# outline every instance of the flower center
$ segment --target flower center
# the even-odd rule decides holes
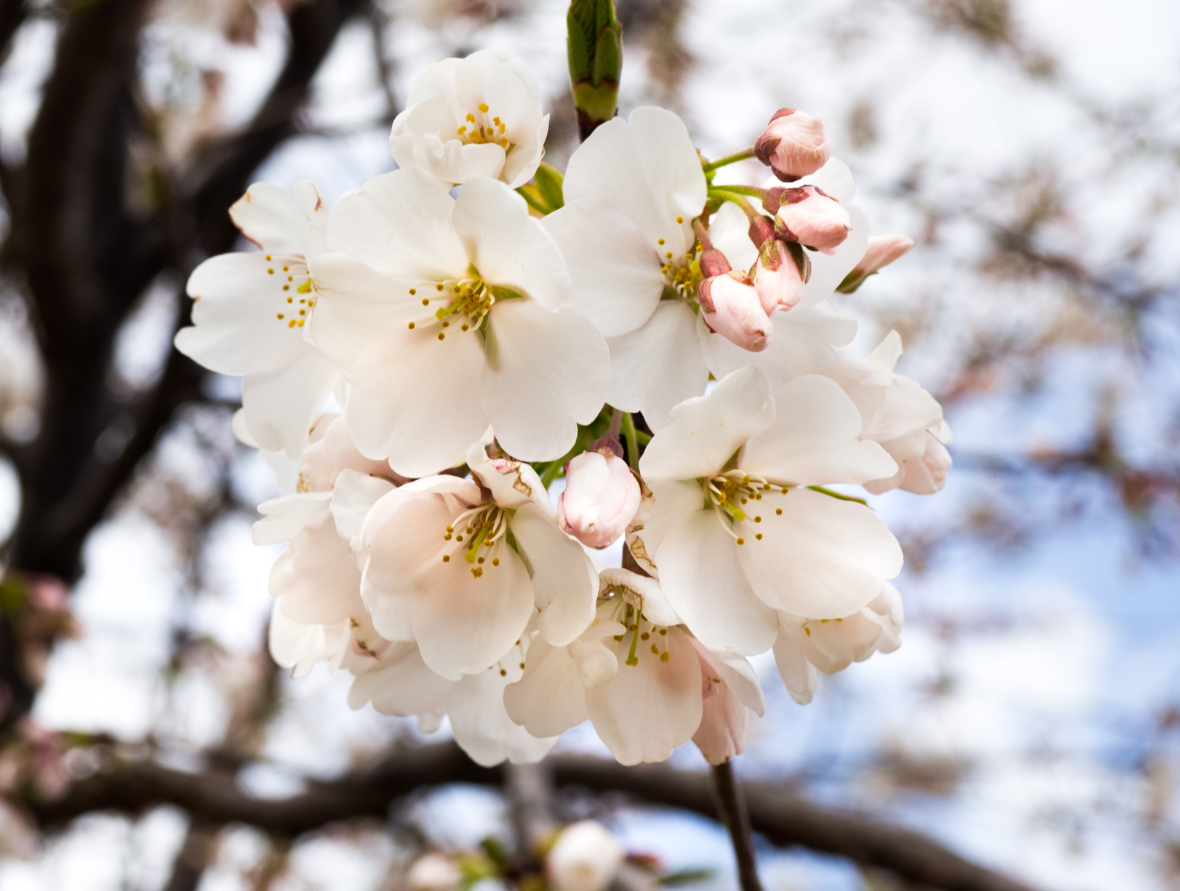
[[[299,255],[290,255],[266,254],[267,272],[277,282],[281,282],[281,289],[279,293],[279,309],[276,313],[277,320],[291,329],[302,328],[315,304],[316,299],[305,258]]]
[[[408,330],[425,330],[436,334],[438,340],[445,340],[447,333],[478,331],[498,298],[491,287],[481,279],[477,271],[472,266],[467,277],[422,284],[408,290],[409,296],[419,300],[424,309],[422,317],[408,323]]]
[[[701,245],[695,240],[686,253],[678,256],[670,249],[665,238],[659,238],[657,244],[665,282],[662,299],[677,299],[688,303],[696,313],[699,309],[697,287],[703,277],[700,266]],[[677,217],[676,221],[678,228],[683,222],[683,217]]]
[[[499,567],[506,540],[510,513],[497,505],[484,503],[471,508],[455,517],[445,528],[443,541],[454,542],[454,549],[442,556],[442,563],[459,562],[460,558],[467,564],[473,577],[478,579],[484,575],[484,570]]]
[[[782,515],[782,510],[764,501],[764,493],[777,491],[786,496],[792,487],[773,484],[762,477],[734,469],[709,479],[698,480],[705,495],[707,507],[711,509],[726,532],[733,537],[738,545],[746,544],[748,536],[752,531],[754,541],[762,541],[763,533],[757,529],[765,518],[769,520]]]
[[[632,667],[638,665],[639,654],[650,648],[650,653],[666,664],[670,659],[667,639],[668,627],[654,624],[642,614],[641,598],[628,589],[611,587],[607,592],[614,592],[619,596],[599,597],[598,621],[617,621],[625,627],[624,633],[612,636],[617,643],[630,634],[630,649],[625,664]]]
[[[499,116],[490,116],[490,107],[485,103],[479,103],[478,108],[478,113],[467,113],[466,122],[457,129],[456,134],[464,144],[496,144],[503,148],[506,154],[514,147],[506,134],[506,125]]]

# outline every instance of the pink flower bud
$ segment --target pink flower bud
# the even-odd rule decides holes
[[[868,277],[894,262],[914,247],[913,240],[901,234],[894,233],[869,237],[865,254],[857,265],[840,284],[837,290],[843,293],[853,293]]]
[[[754,272],[754,285],[764,311],[768,317],[778,309],[789,310],[801,299],[805,285],[810,277],[810,261],[801,247],[794,242],[784,242],[773,238],[763,243]]]
[[[793,241],[828,254],[833,254],[838,246],[843,243],[851,230],[851,219],[847,211],[834,199],[815,186],[809,185],[795,188],[772,190],[779,202],[775,223],[776,235],[781,239]]]
[[[705,279],[698,285],[698,294],[703,312],[702,317],[709,328],[739,346],[753,352],[763,351],[769,343],[772,332],[772,326],[750,277],[745,272],[731,272],[725,275]]]
[[[615,455],[596,451],[586,451],[566,463],[566,489],[559,498],[557,514],[560,527],[588,547],[599,549],[608,547],[622,535],[638,509],[641,498],[640,486],[625,461]]]
[[[830,156],[830,147],[821,121],[805,113],[787,107],[776,112],[755,144],[755,153],[759,160],[771,167],[776,177],[785,182],[792,182],[817,171],[827,162]]]

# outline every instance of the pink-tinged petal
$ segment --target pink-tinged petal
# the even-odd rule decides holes
[[[731,650],[710,651],[697,641],[693,642],[703,662],[708,663],[741,703],[761,716],[765,713],[766,704],[764,694],[756,672],[747,658]]]
[[[812,485],[838,483],[856,484],[892,475],[897,469],[896,463],[877,443],[860,441],[861,416],[855,405],[835,381],[818,375],[808,375],[792,381],[774,392],[776,412],[773,424],[747,442],[738,463],[742,469],[782,484]]]
[[[268,634],[268,645],[272,658],[280,667],[292,669],[292,677],[298,679],[307,676],[318,661],[326,661],[333,672],[338,668],[348,648],[350,638],[348,620],[329,626],[298,623],[284,615],[279,609],[277,601],[272,611]]]
[[[700,484],[694,481],[653,479],[646,481],[651,493],[649,509],[645,511],[642,507],[628,535],[628,545],[632,553],[649,572],[653,571],[654,556],[668,531],[679,523],[684,516],[702,508],[705,499]]]
[[[497,344],[498,363],[489,362],[484,378],[482,403],[500,444],[511,455],[525,462],[558,458],[573,446],[579,423],[587,424],[597,416],[604,402],[610,373],[609,354],[604,340],[590,321],[564,306],[555,312],[529,300],[510,300],[494,305],[488,323]]]
[[[604,201],[584,201],[570,204],[544,218],[542,224],[555,240],[568,264],[574,288],[567,304],[591,320],[605,337],[615,337],[635,330],[645,323],[657,309],[665,283],[661,260],[638,227],[620,212]]]
[[[702,659],[703,684],[702,721],[691,739],[709,764],[718,765],[730,761],[745,749],[747,738],[749,710],[717,677],[708,674],[709,668]]]
[[[264,516],[253,525],[252,540],[255,545],[277,544],[289,540],[305,527],[320,522],[330,501],[330,492],[317,493],[301,493],[282,497],[263,502],[258,509]]]
[[[275,560],[269,575],[268,590],[278,601],[283,614],[300,623],[330,625],[348,618],[365,618],[365,609],[360,596],[361,575],[355,564],[347,542],[339,537],[329,511],[320,522],[305,528],[292,537],[290,547]]]
[[[708,648],[718,650],[731,649],[743,655],[754,655],[770,649],[777,631],[777,620],[773,611],[756,596],[739,561],[740,547],[719,522],[713,511],[699,510],[686,516],[666,534],[655,556],[660,572],[661,587],[670,604],[694,635]]]
[[[444,709],[452,682],[435,674],[423,662],[417,646],[412,641],[393,644],[371,668],[356,677],[348,693],[348,704],[353,710],[361,708],[369,701],[380,714],[403,716],[426,714]]]
[[[422,170],[408,168],[373,177],[358,190],[347,193],[331,211],[328,224],[328,245],[331,250],[359,259],[374,269],[399,280],[408,279],[414,284],[462,275],[466,272],[467,258],[461,242],[452,225],[451,218],[455,205],[445,186]]]
[[[804,489],[794,489],[784,496],[776,489],[767,492],[747,520],[734,528],[747,542],[736,550],[741,569],[759,598],[771,608],[818,619],[843,617],[857,611],[877,596],[883,579],[895,577],[903,563],[901,548],[883,521],[867,507]],[[661,563],[662,581],[666,571]]]
[[[501,507],[515,509],[531,504],[539,508],[546,517],[553,519],[552,503],[542,482],[532,466],[504,457],[488,458],[486,446],[482,443],[475,443],[467,451],[466,462],[474,478],[491,493],[491,500]]]
[[[572,286],[569,271],[557,245],[539,221],[530,216],[524,199],[503,183],[486,177],[478,176],[468,180],[456,201],[452,218],[454,227],[463,242],[468,256],[484,281],[492,285],[511,289],[551,309],[558,307],[569,296]]]
[[[387,457],[395,471],[405,477],[419,477],[461,464],[470,444],[479,439],[490,421],[478,399],[479,382],[484,372],[484,354],[475,332],[453,334],[440,341],[429,331],[396,330],[364,352],[353,368],[346,416],[357,448],[369,458]]]
[[[361,537],[365,520],[374,505],[394,488],[389,480],[345,469],[338,476],[332,492],[331,511],[338,535],[357,552],[363,545]]]
[[[187,281],[187,293],[193,298],[192,319],[194,325],[178,332],[175,342],[178,349],[211,370],[236,375],[270,371],[290,365],[306,348],[302,329],[289,323],[302,317],[285,300],[294,291],[284,292],[285,276],[260,253],[234,253],[216,256],[201,263]]]
[[[614,647],[620,668],[612,680],[585,693],[587,709],[595,730],[617,760],[624,765],[662,761],[668,758],[674,749],[688,741],[699,726],[702,714],[700,665],[695,652],[686,635],[677,629],[671,629],[663,639],[668,657],[667,661],[652,653],[645,642],[637,650],[637,664],[626,665],[632,637],[627,633]]]
[[[309,428],[318,412],[324,405],[339,379],[339,372],[333,364],[310,345],[305,343],[302,354],[284,369],[245,375],[243,382],[243,409],[246,426],[254,440],[266,451],[284,451],[291,459],[299,459],[307,442]]]
[[[765,430],[774,420],[775,412],[768,379],[756,368],[745,368],[725,377],[708,395],[687,400],[674,409],[668,422],[650,442],[640,462],[640,470],[645,479],[686,479],[709,478],[717,474],[749,438]]]
[[[666,423],[672,408],[684,400],[705,392],[709,373],[701,353],[698,330],[699,320],[690,307],[680,301],[660,301],[650,319],[636,330],[608,341],[611,358],[611,376],[607,399],[610,404],[628,411],[642,411],[649,426],[656,431]]]
[[[510,528],[529,569],[536,605],[540,611],[536,626],[545,640],[555,646],[564,646],[570,643],[588,628],[594,617],[597,592],[597,574],[581,546],[558,529],[552,518],[544,515],[536,505],[528,504],[517,510],[510,522]]]
[[[504,705],[510,718],[534,736],[542,738],[559,735],[589,719],[585,698],[577,667],[564,647],[554,647],[539,637],[529,647],[523,674],[517,683],[508,685],[504,692]]]
[[[502,699],[503,683],[497,672],[486,671],[478,675],[466,677],[454,685],[449,697],[448,711],[456,742],[472,760],[484,767],[491,767],[506,760],[515,764],[531,764],[542,760],[556,744],[557,737],[536,738],[510,720],[504,710]]]
[[[230,207],[230,216],[234,223],[248,239],[265,251],[275,253],[302,253],[303,236],[310,216],[306,214],[297,197],[283,188],[271,184],[259,182],[251,185],[244,196]]]

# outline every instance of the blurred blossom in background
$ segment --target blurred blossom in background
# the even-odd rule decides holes
[[[747,777],[775,779],[823,803],[856,806],[932,835],[960,853],[1045,889],[1137,891],[1180,887],[1180,163],[1180,5],[1163,0],[870,0],[617,0],[626,51],[619,112],[656,102],[682,114],[700,148],[713,157],[752,143],[773,109],[797,106],[821,117],[878,232],[906,232],[917,244],[910,254],[837,304],[862,318],[856,345],[865,354],[894,328],[907,348],[899,366],[945,405],[956,468],[941,498],[922,499],[897,490],[872,500],[905,547],[906,630],[898,653],[823,679],[814,703],[796,707],[766,657],[758,666],[770,703],[738,768]],[[239,785],[261,797],[282,797],[361,764],[392,745],[427,739],[413,722],[346,707],[348,679],[321,666],[296,685],[266,655],[267,572],[277,550],[251,545],[254,505],[276,494],[270,469],[230,433],[241,380],[193,373],[171,351],[182,312],[178,275],[167,270],[143,280],[114,337],[104,386],[110,402],[85,478],[100,493],[117,467],[128,482],[107,495],[80,546],[82,575],[70,595],[39,582],[21,647],[44,681],[20,749],[0,751],[0,793],[30,782],[48,788],[101,770],[104,753],[132,748],[179,768],[205,761],[239,770]],[[301,37],[287,26],[312,0],[156,0],[131,52],[134,88],[119,96],[126,162],[117,179],[132,220],[201,231],[193,250],[230,250],[207,226],[239,195],[201,192],[232,146],[262,145],[233,157],[245,182],[314,180],[328,200],[393,166],[386,139],[415,73],[439,58],[507,46],[535,71],[552,116],[546,158],[562,167],[578,140],[566,69],[562,0],[393,0],[333,5],[345,19],[321,64],[311,58],[309,102],[299,109],[274,86]],[[95,812],[41,837],[15,809],[0,803],[0,890],[406,888],[408,868],[425,850],[461,855],[510,832],[503,802],[490,791],[456,785],[411,796],[390,822],[352,822],[286,841],[245,826],[203,828],[172,806],[129,817]],[[19,184],[66,15],[52,2],[6,2],[0,80],[0,238],[14,238],[14,219],[38,212]],[[666,871],[695,870],[698,887],[736,886],[725,831],[697,817],[589,797],[564,803],[572,819],[592,817],[610,828],[631,858],[656,857]],[[0,456],[16,456],[42,432],[46,358],[38,348],[28,281],[0,248]],[[759,852],[767,888],[812,891],[901,888],[836,857],[767,847]],[[0,541],[12,535],[25,495],[10,457],[0,457]],[[586,728],[565,735],[555,751],[607,753]],[[705,763],[688,745],[671,762],[689,770]],[[448,875],[445,864],[417,870],[424,888]],[[756,162],[733,176],[764,177]]]

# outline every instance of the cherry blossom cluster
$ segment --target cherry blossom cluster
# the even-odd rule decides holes
[[[890,580],[902,569],[902,550],[884,523],[849,487],[930,494],[940,489],[950,465],[941,406],[918,385],[894,371],[902,346],[894,332],[866,357],[850,348],[858,323],[828,302],[909,250],[904,236],[869,237],[847,166],[832,158],[821,122],[799,111],[779,110],[753,148],[712,162],[702,158],[676,114],[650,106],[599,125],[572,156],[563,175],[541,161],[548,123],[533,74],[515,55],[493,49],[435,63],[418,77],[389,137],[397,168],[347,193],[330,209],[312,184],[252,186],[230,212],[256,250],[210,258],[189,279],[193,326],[180,331],[176,346],[211,370],[243,377],[243,408],[234,421],[240,439],[261,449],[289,494],[263,504],[254,535],[257,544],[288,543],[270,573],[272,654],[299,677],[321,660],[355,675],[348,702],[439,727],[445,716],[459,744],[480,764],[540,760],[561,734],[587,720],[620,763],[662,760],[690,738],[713,764],[743,751],[751,712],[764,713],[765,695],[749,658],[769,652],[796,701],[810,702],[818,677],[898,646],[903,606]],[[721,183],[733,161],[762,160],[774,176],[760,186]]]

